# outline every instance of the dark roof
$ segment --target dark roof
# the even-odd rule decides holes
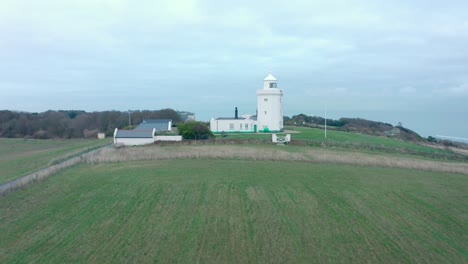
[[[217,120],[245,120],[245,118],[240,117],[242,118],[227,117],[221,117],[216,119]]]
[[[153,136],[153,129],[139,130],[134,129],[136,130],[118,130],[116,136],[114,137],[119,138],[152,138]]]
[[[166,124],[172,121],[171,119],[146,119],[141,123],[166,123]]]
[[[231,117],[219,117],[221,118],[216,118],[216,120],[245,120],[248,118],[242,118],[242,117],[235,119],[237,118]],[[257,120],[257,115],[253,115],[255,116],[250,116],[249,120],[250,119],[253,120]]]
[[[149,119],[145,120],[135,128],[136,130],[151,129],[156,129],[156,131],[168,131],[169,122],[172,122],[172,120],[168,119]]]

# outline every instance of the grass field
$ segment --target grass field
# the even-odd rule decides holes
[[[344,263],[398,263],[403,262],[464,263],[468,261],[467,241],[468,223],[467,175],[425,172],[411,170],[297,162],[226,160],[165,160],[76,166],[38,184],[0,199],[0,263],[30,262],[49,263],[88,262],[99,263],[131,262],[192,263],[309,263],[313,262]]]
[[[34,140],[14,139],[0,138],[0,184],[9,181],[33,172],[85,150],[99,146],[111,143],[110,139],[102,140],[67,139],[65,140]]]
[[[336,143],[341,144],[345,147],[351,146],[364,148],[381,147],[390,150],[394,150],[402,152],[406,151],[417,154],[436,154],[448,156],[453,156],[455,153],[442,149],[438,149],[425,146],[410,142],[395,139],[381,136],[374,136],[348,132],[329,130],[327,133],[327,139],[324,138],[324,132],[322,129],[301,127],[290,127],[285,128],[296,133],[291,133],[292,140],[297,140],[330,143]],[[228,134],[225,139],[254,139],[271,140],[271,134],[250,134]],[[222,138],[219,134],[217,138]]]

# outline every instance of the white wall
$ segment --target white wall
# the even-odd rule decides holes
[[[258,113],[257,115],[258,131],[263,131],[266,127],[270,131],[279,131],[283,130],[283,101],[282,103],[283,91],[280,89],[268,88],[268,89],[257,90],[257,105]]]
[[[254,127],[255,121],[251,119],[223,119],[219,120],[212,118],[210,122],[210,130],[215,133],[220,132],[252,132],[254,131]],[[246,127],[247,124],[247,129]]]
[[[155,136],[154,141],[182,141],[182,136]]]
[[[114,138],[114,145],[123,146],[129,146],[142,145],[153,144],[154,142],[154,138]]]
[[[168,131],[171,131],[172,129],[172,121],[169,121],[168,124]]]

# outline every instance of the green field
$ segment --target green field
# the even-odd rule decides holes
[[[82,262],[105,263],[128,262],[195,263],[313,263],[317,262],[340,263],[399,263],[403,262],[464,263],[468,261],[467,241],[468,223],[467,175],[425,172],[410,170],[298,162],[227,160],[167,160],[75,166],[39,184],[0,199],[0,263],[59,263]]]
[[[454,153],[446,150],[433,148],[406,141],[380,136],[374,136],[349,132],[337,131],[331,130],[327,131],[327,138],[324,137],[324,130],[315,128],[297,127],[288,127],[287,129],[297,133],[291,133],[292,140],[309,141],[319,143],[329,143],[334,146],[346,148],[371,149],[378,147],[378,151],[386,150],[404,153],[408,152],[413,154],[432,155],[440,155],[449,158],[455,155]],[[229,140],[232,139],[257,139],[271,141],[271,134],[253,134],[245,133],[243,134],[228,134],[225,138],[218,134],[216,138]]]
[[[0,138],[0,184],[28,174],[55,163],[80,152],[111,143],[110,139],[102,140],[93,139],[93,140],[76,139],[44,140],[34,140],[16,139]]]

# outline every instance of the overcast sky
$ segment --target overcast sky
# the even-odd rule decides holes
[[[207,120],[211,117],[231,115],[236,105],[242,113],[256,113],[256,90],[261,88],[263,79],[269,72],[277,77],[279,88],[284,89],[285,115],[302,113],[322,115],[326,106],[331,116],[337,118],[343,116],[372,118],[391,123],[411,115],[424,116],[436,126],[443,126],[441,119],[451,116],[465,125],[455,126],[455,130],[441,130],[454,136],[468,137],[468,1],[371,0],[367,1],[207,1],[185,0],[179,1],[73,0],[0,0],[0,109],[38,111],[64,109],[99,110],[158,109],[167,107],[195,112],[198,119]]]

